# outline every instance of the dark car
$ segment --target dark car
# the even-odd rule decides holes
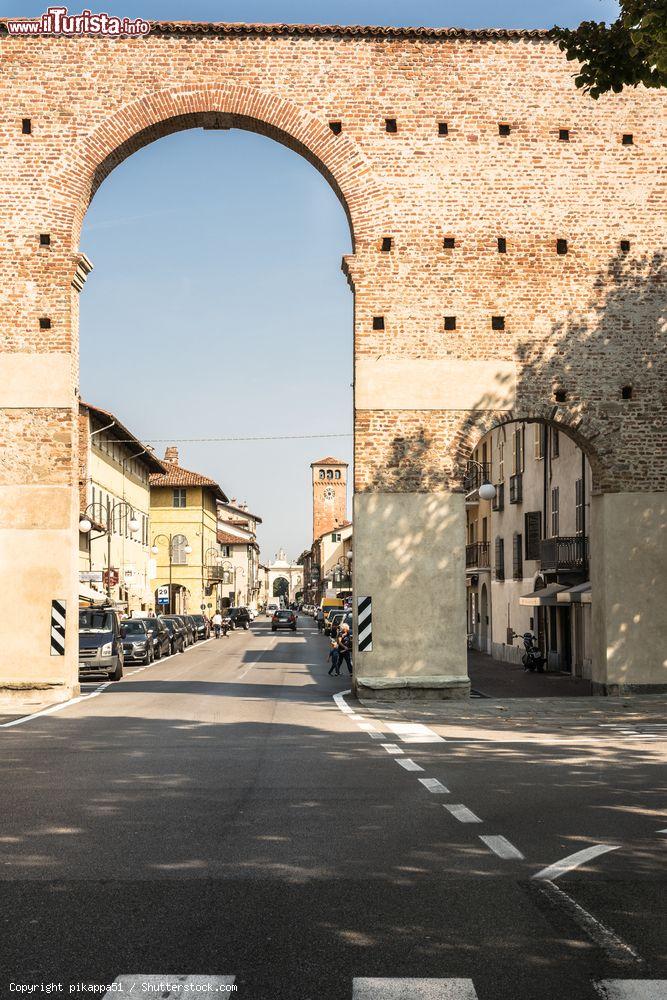
[[[125,663],[132,662],[137,662],[147,665],[153,662],[154,657],[152,636],[149,632],[144,623],[136,619],[128,619],[121,622],[121,631],[124,659]]]
[[[79,674],[106,673],[110,680],[117,681],[123,677],[124,657],[119,615],[116,610],[110,607],[79,608]]]
[[[171,652],[171,641],[169,632],[163,622],[158,617],[151,616],[134,619],[144,624],[151,637],[153,645],[153,655],[155,660],[159,660],[163,656],[168,656]]]
[[[226,610],[226,615],[230,618],[233,628],[242,628],[247,630],[250,626],[251,620],[248,608],[240,606],[242,607],[231,607]]]
[[[183,618],[192,636],[192,641],[196,643],[199,639],[199,635],[197,626],[195,620],[194,616],[190,615],[182,615]]]
[[[273,632],[277,631],[280,628],[285,628],[296,632],[297,624],[297,618],[295,613],[291,610],[278,610],[273,614],[271,626]]]
[[[184,631],[185,645],[187,647],[193,645],[195,641],[194,626],[190,625],[185,615],[170,615],[171,618],[179,622]]]
[[[172,654],[184,652],[186,645],[187,633],[184,625],[178,618],[162,617],[161,619],[168,631],[170,636],[170,648]]]
[[[197,632],[197,637],[199,640],[208,639],[210,636],[210,625],[207,619],[202,615],[194,615],[190,617],[194,624]]]

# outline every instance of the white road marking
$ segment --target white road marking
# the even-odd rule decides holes
[[[574,869],[594,858],[608,852],[619,849],[619,846],[614,846],[597,844],[574,853],[536,873],[533,878],[538,879],[553,880],[566,872]]]
[[[441,743],[446,741],[444,739],[427,726],[423,724],[401,723],[387,723],[383,725],[401,739],[402,742],[413,743]]]
[[[376,731],[376,727],[373,722],[364,721],[360,721],[362,722],[357,722],[358,726],[362,729],[369,731]]]
[[[0,728],[11,728],[23,724],[36,718],[53,714],[71,706],[98,696],[113,682],[107,681],[93,691],[89,693],[49,707],[33,714],[16,719],[6,723],[0,724]]]
[[[413,759],[407,758],[397,758],[396,762],[406,770],[409,771],[423,771],[424,769],[417,763]]]
[[[386,734],[382,732],[369,732],[368,736],[369,735],[371,739],[379,740],[384,739]]]
[[[395,755],[404,754],[405,751],[396,744],[388,743],[383,743],[382,746],[385,751],[390,754]]]
[[[354,711],[345,701],[345,695],[352,694],[351,690],[345,690],[347,691],[337,693],[333,695],[333,699],[340,711],[347,715],[355,715]]]
[[[353,1000],[478,1000],[472,980],[468,979],[402,978],[353,978]]]
[[[662,834],[667,834],[667,828],[663,829],[661,829],[655,832]]]
[[[139,996],[146,993],[163,998],[178,998],[182,1000],[184,996],[195,995],[203,996],[205,987],[209,986],[211,991],[206,991],[208,995],[215,993],[221,996],[232,993],[235,980],[235,976],[188,975],[172,974],[126,974],[115,978],[113,985],[121,989],[109,989],[104,995],[103,1000],[117,1000],[118,996],[128,995]]]
[[[432,778],[418,778],[419,782],[430,792],[436,794],[449,794],[449,789],[444,786],[438,779]]]
[[[511,859],[522,860],[524,856],[513,844],[504,837],[499,835],[480,835],[480,839],[499,857],[503,859]]]
[[[667,980],[604,980],[594,984],[597,991],[604,1000],[667,1000]]]
[[[478,816],[463,804],[445,804],[442,806],[458,820],[463,823],[481,823],[482,821]]]
[[[543,880],[538,883],[539,891],[549,899],[551,903],[555,904],[564,910],[568,915],[607,956],[617,962],[640,964],[642,960],[635,950],[618,936],[617,934],[587,911],[559,887],[549,880]]]

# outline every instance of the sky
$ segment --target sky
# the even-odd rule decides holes
[[[271,560],[280,547],[295,559],[312,541],[310,463],[328,454],[352,463],[352,295],[340,269],[341,257],[350,251],[350,235],[343,209],[326,181],[304,158],[269,139],[237,130],[204,132],[199,128],[163,138],[126,159],[102,184],[88,210],[79,246],[95,264],[81,295],[81,392],[83,399],[113,411],[132,432],[162,453],[167,443],[178,443],[181,465],[215,478],[229,496],[245,502],[264,520],[258,534],[263,560]],[[232,0],[225,2],[130,0],[69,4],[70,13],[86,8],[123,16],[152,19],[502,27],[574,26],[584,19],[615,20],[619,6],[611,0],[410,0]],[[38,16],[50,4],[4,0],[2,16]],[[270,436],[323,435],[292,440],[234,441],[189,440],[185,439]]]

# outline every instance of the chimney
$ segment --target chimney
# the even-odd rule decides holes
[[[179,457],[178,448],[175,446],[170,446],[165,449],[164,462],[178,465]]]

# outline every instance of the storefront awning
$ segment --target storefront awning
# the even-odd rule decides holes
[[[579,585],[567,589],[557,594],[557,603],[566,605],[575,604],[591,604],[591,583],[588,581]]]
[[[557,606],[557,594],[567,589],[564,585],[552,583],[541,589],[520,597],[518,602],[523,606]]]
[[[107,603],[107,599],[106,595],[88,586],[85,583],[79,582],[79,599],[90,601],[96,603]]]

